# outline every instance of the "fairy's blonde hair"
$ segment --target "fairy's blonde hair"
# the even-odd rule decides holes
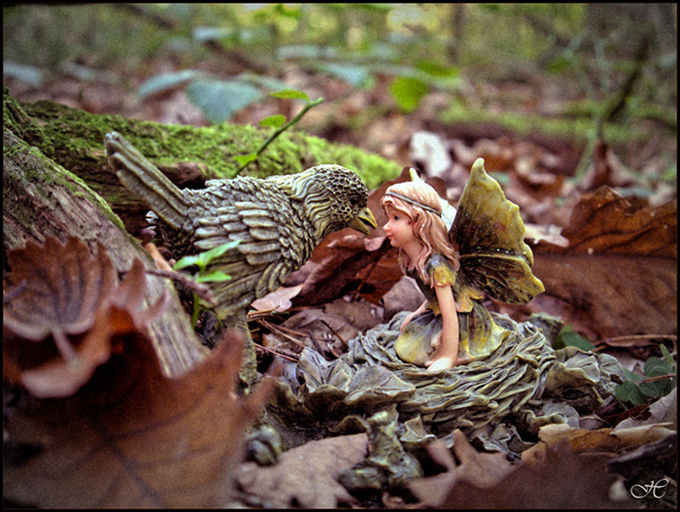
[[[425,264],[430,256],[435,252],[441,253],[445,257],[450,260],[456,270],[459,268],[459,257],[457,251],[449,241],[447,228],[440,215],[442,210],[439,195],[431,186],[423,182],[404,182],[390,186],[381,200],[381,206],[385,209],[390,206],[404,213],[411,222],[414,235],[421,243],[422,247],[415,264],[420,277],[425,283],[430,284],[430,279],[425,270]],[[402,271],[406,274],[408,257],[401,248],[398,255],[398,262]],[[397,197],[389,193],[393,193],[404,198]]]

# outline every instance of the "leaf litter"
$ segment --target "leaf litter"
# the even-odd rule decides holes
[[[484,154],[489,162],[497,162],[490,169],[505,172],[509,179],[504,185],[509,197],[520,206],[530,234],[534,234],[535,272],[546,285],[547,291],[527,308],[503,309],[503,305],[495,304],[499,311],[524,318],[538,309],[560,316],[578,331],[594,340],[634,334],[674,334],[677,330],[677,262],[675,227],[666,221],[675,217],[675,191],[664,188],[662,183],[652,183],[653,193],[648,200],[649,206],[629,196],[624,200],[639,210],[648,207],[647,224],[640,233],[629,235],[621,242],[620,226],[630,226],[631,210],[625,207],[617,211],[609,207],[588,204],[585,210],[612,223],[600,223],[595,230],[586,223],[586,241],[605,242],[575,255],[572,247],[565,247],[564,237],[569,231],[571,213],[580,200],[582,190],[597,190],[597,186],[608,185],[615,195],[639,184],[621,165],[610,150],[604,152],[598,168],[593,167],[591,175],[577,189],[562,177],[563,168],[571,168],[562,158],[539,147],[521,146],[515,142],[488,140],[469,147],[460,140],[453,139],[443,143],[453,157],[450,168],[440,172],[449,182],[444,194],[454,205],[466,179],[466,150],[473,159]],[[588,501],[581,506],[598,507],[602,493],[588,493],[588,482],[579,477],[584,459],[566,460],[553,453],[539,472],[527,472],[511,485],[501,486],[475,494],[461,484],[453,487],[461,493],[469,495],[468,505],[477,506],[491,502],[504,508],[509,502],[522,509],[535,502],[527,494],[537,494],[543,498],[539,506],[560,502],[548,500],[537,490],[558,484],[542,475],[556,467],[561,468],[562,488],[598,497]],[[366,257],[363,248],[352,253],[353,265],[343,265],[343,256],[336,256],[333,271],[322,268],[316,272],[341,278],[351,288],[354,283],[360,282],[364,296],[376,301],[402,279],[393,254],[382,258]],[[638,254],[636,245],[638,237],[644,238],[646,247],[652,247],[655,253]],[[333,254],[315,258],[309,265],[330,265]],[[329,281],[320,280],[307,289],[327,289]],[[464,507],[466,502],[449,500],[446,504]],[[591,480],[596,482],[603,473],[593,472]],[[320,296],[315,300],[322,305],[326,297]],[[403,126],[397,131],[403,135],[407,129]],[[362,267],[366,276],[357,277]],[[453,454],[460,459],[461,455],[453,448]],[[372,274],[365,271],[375,264]],[[375,192],[377,200],[383,194]],[[611,488],[603,482],[601,488]],[[421,168],[428,169],[426,161]],[[384,498],[383,505],[391,503]]]
[[[499,311],[517,318],[526,318],[532,313],[543,311],[559,317],[595,342],[626,336],[648,336],[660,338],[677,333],[677,236],[676,201],[648,205],[643,201],[623,196],[605,184],[576,202],[567,201],[569,215],[561,214],[553,218],[562,225],[545,228],[546,224],[528,224],[528,242],[533,240],[536,259],[535,272],[546,285],[546,291],[526,307],[511,307],[498,303],[491,305]],[[619,480],[606,477],[606,466],[599,465],[603,472],[590,474],[596,485],[581,479],[581,470],[591,464],[592,457],[583,458],[567,441],[575,432],[559,431],[552,445],[553,453],[540,463],[551,469],[563,459],[568,469],[561,484],[550,483],[558,489],[542,502],[563,506],[623,507],[629,496]],[[308,265],[315,268],[310,272],[303,268],[300,273],[307,281],[293,281],[297,285],[302,282],[312,291],[328,285],[315,277],[326,274],[344,282],[359,281],[365,297],[385,296],[384,289],[391,289],[402,277],[393,251],[376,258],[377,278],[366,272],[361,277],[353,263],[363,258],[355,252],[350,252],[352,261],[344,267],[344,245],[333,255],[335,241],[331,240],[318,250]],[[594,451],[621,454],[647,444],[666,442],[671,431],[655,422],[661,437],[642,437],[632,445],[613,443],[607,429],[595,429],[592,444]],[[540,472],[524,470],[514,477],[523,479],[518,486],[536,490],[544,486]],[[592,500],[572,501],[567,490],[598,485]],[[535,195],[545,196],[547,190],[554,197],[571,190],[569,184],[561,180]],[[479,503],[506,503],[492,501],[503,494],[505,487],[498,486]],[[524,176],[535,184],[552,182],[540,179],[525,166]],[[532,503],[532,499],[522,496],[516,507]],[[368,200],[378,201],[382,193],[376,190]],[[529,216],[538,212],[529,198]],[[516,162],[508,167],[510,174],[520,165]],[[380,210],[376,209],[376,217],[381,227]],[[423,500],[420,505],[437,506]],[[463,501],[460,505],[472,505],[473,501]],[[328,269],[318,268],[330,261]],[[553,159],[532,161],[551,162],[556,165]],[[363,249],[367,257],[374,251]],[[640,338],[640,346],[649,343]],[[590,424],[601,426],[602,420]],[[369,268],[373,261],[364,260]],[[459,506],[458,501],[446,504]],[[662,407],[668,409],[667,399]],[[378,230],[375,239],[382,233]]]

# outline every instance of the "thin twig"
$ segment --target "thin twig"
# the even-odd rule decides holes
[[[193,278],[177,271],[170,271],[155,269],[146,269],[146,273],[158,276],[168,278],[187,287],[194,293],[212,306],[218,306],[212,290],[205,284],[196,282]]]
[[[322,323],[330,330],[331,330],[334,335],[342,342],[345,347],[349,347],[348,342],[342,337],[339,334],[330,324],[323,319],[319,319],[321,323]]]
[[[305,113],[315,106],[324,101],[324,98],[320,98],[312,102],[307,103],[303,110],[290,121],[284,125],[275,130],[261,146],[257,150],[255,153],[256,157],[260,155],[269,144],[275,140],[278,136],[304,116]],[[252,161],[243,164],[236,170],[235,176],[238,176],[242,170],[249,165]]]
[[[298,360],[290,356],[284,354],[274,349],[257,344],[255,345],[256,349],[260,349],[279,357],[280,357],[289,361],[297,363],[299,361]]]
[[[304,343],[296,339],[291,335],[286,332],[287,331],[292,332],[298,335],[305,336],[294,331],[280,327],[270,323],[263,319],[257,321],[265,327],[274,332],[278,332],[280,335],[299,346],[303,347],[307,346]]]
[[[640,384],[657,381],[666,379],[671,378],[677,378],[677,374],[673,373],[675,374],[671,374],[653,377],[646,378],[641,380],[637,382],[638,386]]]
[[[653,334],[649,334],[645,335],[642,334],[638,335],[630,335],[606,338],[598,341],[598,345],[614,343],[614,345],[609,346],[626,346],[624,345],[618,345],[629,341],[634,342],[640,340],[644,340],[665,339],[677,342],[677,335]]]

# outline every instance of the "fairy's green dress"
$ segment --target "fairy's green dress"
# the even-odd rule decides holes
[[[442,331],[443,323],[434,288],[424,283],[415,269],[406,273],[414,279],[428,302],[426,311],[412,319],[403,330],[395,343],[395,352],[403,361],[423,366],[435,350],[433,342],[438,339]],[[468,304],[468,311],[457,311],[460,334],[460,340],[458,352],[458,358],[471,361],[487,356],[499,346],[507,335],[507,331],[496,324],[491,315],[481,302],[474,300]],[[439,286],[452,285],[454,297],[459,302],[460,291],[456,285],[456,274],[450,262],[439,253],[434,253],[426,263],[426,270],[432,281]]]
[[[453,246],[459,248],[460,268],[457,273],[450,261],[437,252],[431,255],[424,267],[432,283],[441,286],[452,285],[455,302],[460,306],[457,312],[460,332],[458,358],[474,361],[486,357],[497,349],[510,333],[496,323],[490,313],[481,302],[484,291],[494,298],[507,303],[522,304],[528,302],[544,290],[542,283],[532,274],[533,254],[524,241],[525,227],[519,214],[519,207],[506,199],[498,183],[487,175],[481,159],[472,167],[471,176],[459,203],[459,209],[449,230],[449,238]],[[395,353],[406,362],[423,366],[434,350],[433,344],[440,336],[443,323],[434,287],[424,283],[415,269],[406,273],[415,280],[428,302],[427,310],[410,321],[395,342]]]

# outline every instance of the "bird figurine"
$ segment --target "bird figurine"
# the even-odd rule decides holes
[[[209,283],[217,303],[215,311],[220,320],[246,310],[253,301],[276,289],[284,283],[289,274],[302,266],[310,257],[316,246],[330,233],[349,227],[366,234],[378,225],[367,206],[368,192],[366,186],[354,172],[339,165],[319,165],[293,175],[274,176],[263,179],[248,177],[207,180],[203,190],[180,189],[119,133],[112,132],[105,135],[106,154],[109,164],[125,187],[145,202],[152,210],[147,216],[173,258],[206,251],[231,241],[238,240],[236,247],[210,262],[207,272],[220,270],[230,276],[229,281]]]

